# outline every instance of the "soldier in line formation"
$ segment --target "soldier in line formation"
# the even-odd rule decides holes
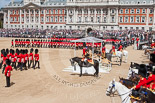
[[[41,40],[33,39],[30,41],[28,38],[27,40],[23,39],[19,39],[17,40],[16,38],[15,43],[12,39],[11,44],[12,44],[11,47],[19,47],[24,48],[22,47],[28,48],[32,47],[35,48],[33,47],[38,48],[61,48],[70,49],[74,49],[76,46],[76,49],[82,49],[83,47],[83,43],[77,43],[71,42],[71,39],[67,40],[68,39],[63,39],[51,40],[39,39]],[[102,43],[96,43],[95,42],[94,47],[99,48],[100,48],[101,44]],[[92,43],[86,43],[87,47],[91,48],[92,47]]]
[[[33,54],[33,47],[32,49],[31,47],[30,52],[29,54],[27,49],[19,49],[21,50],[17,49],[16,50],[10,49],[11,50],[7,49],[2,49],[1,52],[1,56],[0,69],[3,68],[2,71],[3,74],[5,70],[8,65],[7,63],[6,65],[6,61],[8,58],[11,62],[11,65],[15,70],[20,69],[22,72],[23,68],[26,70],[31,67],[34,69],[35,69],[37,64],[38,64],[38,68],[40,69],[39,57],[38,50],[39,49],[35,49],[35,54]]]

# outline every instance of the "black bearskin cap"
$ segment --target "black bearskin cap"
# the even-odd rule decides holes
[[[7,59],[6,60],[6,64],[9,65],[11,64],[11,60]]]
[[[4,50],[4,53],[3,54],[5,58],[7,56],[7,54]]]
[[[9,53],[9,49],[7,47],[6,51],[7,55]]]
[[[33,48],[31,48],[30,50],[31,54],[33,52]]]
[[[13,49],[12,52],[13,56],[15,52]]]
[[[26,55],[28,52],[27,48],[25,51]]]
[[[35,54],[39,53],[38,52],[38,49],[35,49]]]

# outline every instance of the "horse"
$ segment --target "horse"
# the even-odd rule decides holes
[[[95,64],[92,64],[87,61],[86,62],[81,60],[83,59],[79,57],[73,57],[75,58],[71,58],[70,61],[72,66],[74,66],[74,70],[76,70],[75,61],[80,67],[80,78],[82,75],[82,67],[89,67],[93,66],[96,71],[94,74],[94,76],[97,76],[98,78],[99,70],[99,62],[97,60],[93,59],[94,63]]]
[[[122,78],[119,77],[120,80],[118,81],[123,85],[124,85],[128,88],[130,89],[137,84],[137,83],[131,80]]]
[[[145,88],[141,88],[138,92],[139,92],[141,100],[142,101],[144,102],[142,103],[146,102],[147,103],[155,103],[155,94],[149,90]]]
[[[113,57],[117,57],[117,63],[118,61],[118,57],[120,59],[120,63],[119,66],[121,66],[122,61],[123,53],[119,51],[118,52],[116,48],[115,51],[115,55],[111,52],[112,50],[111,48],[110,52],[107,48],[106,51],[106,53],[110,53],[112,56]]]
[[[124,57],[125,55],[125,64],[127,62],[128,56],[128,51],[124,50],[122,51],[123,55]]]
[[[112,80],[109,84],[109,86],[106,91],[106,95],[109,96],[111,96],[113,93],[113,97],[116,91],[118,92],[118,96],[120,96],[122,101],[122,103],[130,103],[130,96],[129,96],[131,92],[131,89],[129,89],[120,83],[115,81],[116,80]]]

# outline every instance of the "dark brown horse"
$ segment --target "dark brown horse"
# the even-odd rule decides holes
[[[93,66],[96,71],[94,74],[94,76],[98,76],[99,72],[99,62],[98,61],[94,59],[93,62],[94,60],[94,64],[92,64],[87,61],[82,61],[82,58],[78,57],[73,57],[75,58],[71,58],[70,60],[72,67],[73,65],[75,70],[76,70],[75,61],[80,67],[80,78],[82,75],[82,67],[89,67]]]

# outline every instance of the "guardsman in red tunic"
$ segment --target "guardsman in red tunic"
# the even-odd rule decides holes
[[[155,91],[155,66],[152,66],[152,67],[149,72],[150,74],[146,82],[147,86],[147,88],[151,89],[151,90]]]
[[[155,48],[155,43],[154,41],[151,45],[151,48]]]
[[[147,81],[146,77],[145,79],[146,73],[145,71],[140,71],[139,69],[138,73],[139,77],[140,77],[140,79],[137,85],[133,87],[133,89],[137,90],[141,89],[139,88],[144,86],[145,88],[147,86],[146,83],[146,79]]]
[[[25,51],[25,67],[27,63],[28,65],[29,63],[29,56],[27,48]]]
[[[118,47],[118,51],[121,51],[122,53],[123,47],[120,43],[119,49]]]
[[[112,50],[111,51],[113,55],[116,55],[115,50],[115,46],[112,46]]]
[[[3,56],[4,54],[3,61],[3,66],[2,75],[4,73],[6,65],[7,53],[5,51],[4,53]]]
[[[0,69],[1,69],[3,62],[3,60],[5,49],[2,49],[1,52],[1,56]]]
[[[103,45],[102,52],[102,58],[105,58],[106,51],[106,47],[104,46]]]
[[[14,41],[12,39],[11,44],[12,44],[11,47],[14,47]]]
[[[13,66],[15,70],[16,69],[17,70],[16,66],[16,62],[15,53],[13,49],[12,51],[11,60],[12,64],[12,68]]]
[[[29,56],[30,62],[30,64],[28,66],[29,69],[31,67],[31,62],[32,64],[33,62],[32,66],[33,65],[32,67],[35,67],[34,66],[33,53],[33,48],[31,48]]]
[[[35,56],[34,54],[35,62],[34,69],[35,69],[37,62],[38,64],[38,69],[40,69],[39,57],[38,50],[39,49],[35,49]]]
[[[11,62],[8,58],[6,61],[6,63],[7,65],[5,69],[6,82],[6,86],[4,87],[10,87],[10,79],[12,68],[11,64],[10,66]]]
[[[85,56],[86,51],[86,47],[83,47],[83,56]]]
[[[137,46],[137,51],[139,48],[139,37],[136,38]]]

